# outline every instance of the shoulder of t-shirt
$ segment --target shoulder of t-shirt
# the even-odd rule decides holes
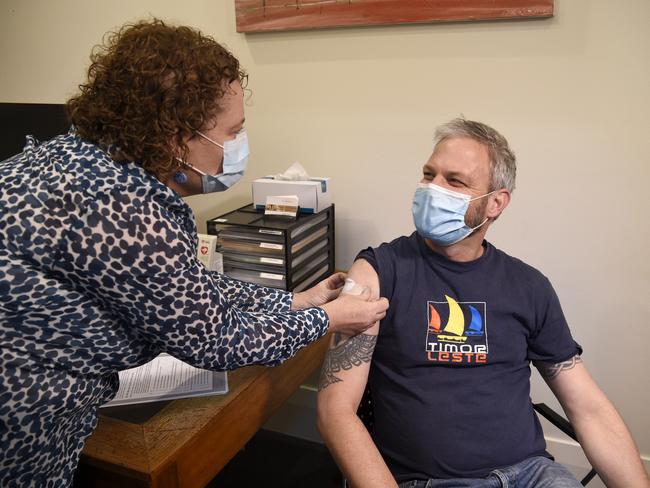
[[[510,255],[489,243],[487,244],[492,247],[494,255],[494,261],[497,266],[503,266],[510,278],[532,287],[539,288],[537,287],[547,288],[551,286],[550,281],[540,270],[518,258]]]
[[[373,267],[377,274],[379,279],[380,291],[381,296],[391,299],[393,294],[395,281],[396,267],[403,256],[412,256],[414,252],[417,252],[417,241],[414,233],[410,236],[401,236],[388,243],[384,243],[375,248],[367,248],[359,253],[355,259],[364,259]]]

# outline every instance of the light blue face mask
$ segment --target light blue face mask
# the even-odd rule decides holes
[[[210,175],[197,168],[189,163],[179,160],[183,166],[193,171],[201,176],[202,184],[202,193],[207,193],[225,191],[236,183],[243,175],[246,169],[249,155],[248,137],[245,131],[239,132],[235,139],[225,141],[223,146],[200,132],[197,131],[197,134],[211,143],[223,149],[223,171],[218,175]],[[179,184],[183,184],[187,182],[187,176],[181,171],[177,171],[174,175],[174,181]]]
[[[466,225],[465,216],[470,202],[487,196],[495,192],[494,191],[478,197],[472,198],[468,195],[452,191],[437,185],[421,183],[416,190],[413,201],[412,212],[415,225],[419,234],[423,237],[430,240],[435,244],[442,246],[449,246],[459,242],[487,222],[487,218],[480,224],[473,228]]]

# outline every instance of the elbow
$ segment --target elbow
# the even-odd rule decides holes
[[[327,444],[327,424],[325,423],[320,415],[317,415],[317,423],[316,421],[317,430],[320,435]]]
[[[323,438],[326,439],[326,435],[328,424],[328,417],[327,410],[324,404],[325,403],[321,397],[321,393],[319,392],[318,396],[316,412],[317,416],[316,426],[318,431]]]
[[[333,426],[333,422],[336,418],[336,416],[332,411],[332,402],[325,398],[324,399],[321,391],[318,395],[316,414],[317,412],[317,421],[316,423],[317,429],[321,436],[328,445],[329,443],[330,433],[332,432]]]
[[[333,422],[333,417],[327,413],[319,412],[317,415],[317,421],[316,423],[317,429],[325,444],[328,448],[332,449],[334,445],[333,443],[336,438],[337,427],[336,422]]]
[[[356,419],[356,410],[346,403],[333,398],[329,398],[329,395],[319,392],[317,404],[317,421],[316,423],[318,431],[326,444],[330,445],[332,440],[340,430],[352,420]]]

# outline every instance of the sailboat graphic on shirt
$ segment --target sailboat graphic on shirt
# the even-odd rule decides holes
[[[432,303],[429,303],[429,322],[428,326],[429,332],[437,335],[437,339],[442,342],[465,343],[469,337],[476,336],[482,336],[484,333],[484,323],[480,313],[473,305],[465,304],[471,314],[471,320],[466,328],[466,322],[465,315],[459,303],[451,297],[445,295],[449,309],[449,316],[446,324],[442,326],[440,315],[436,310]]]

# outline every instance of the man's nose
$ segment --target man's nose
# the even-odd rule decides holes
[[[439,186],[446,187],[448,186],[445,178],[441,175],[435,175],[431,182]]]

